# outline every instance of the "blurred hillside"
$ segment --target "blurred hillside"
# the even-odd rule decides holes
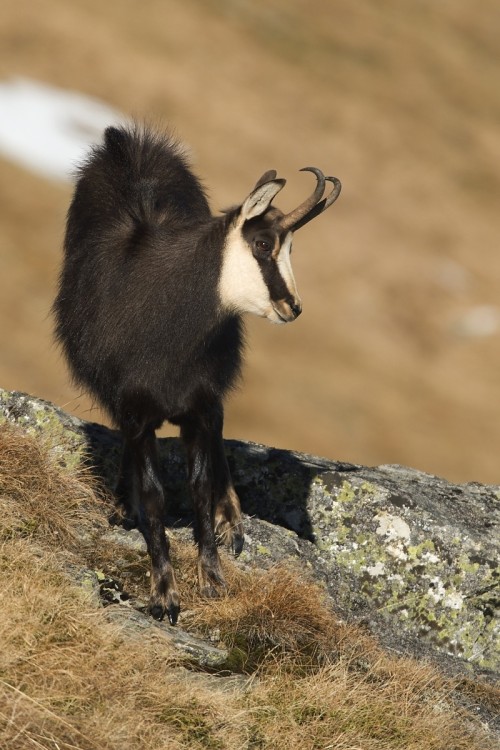
[[[293,260],[305,312],[295,324],[279,328],[261,320],[248,320],[249,340],[244,388],[228,402],[225,434],[365,464],[404,463],[458,480],[499,481],[497,454],[500,443],[500,251],[500,174],[500,5],[494,0],[467,1],[335,0],[297,1],[96,0],[3,0],[0,30],[0,80],[19,75],[89,94],[126,113],[171,125],[191,148],[196,169],[209,189],[214,210],[244,198],[261,172],[274,167],[289,181],[276,203],[286,211],[302,199],[311,182],[297,170],[312,163],[341,178],[344,192],[334,208],[296,235]],[[70,185],[44,179],[0,159],[0,385],[47,398],[86,419],[103,418],[88,399],[72,389],[63,363],[52,342],[49,310],[56,283]]]

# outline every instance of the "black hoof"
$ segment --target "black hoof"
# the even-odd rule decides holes
[[[152,617],[156,620],[162,622],[167,615],[170,624],[174,627],[177,623],[180,611],[180,606],[173,604],[166,608],[157,604],[150,607],[149,611]]]
[[[122,522],[122,526],[126,531],[139,527],[139,523],[137,518],[135,517],[127,516],[123,518]]]
[[[165,609],[160,605],[155,605],[151,607],[150,608],[150,613],[153,618],[159,621],[163,621],[165,613]]]
[[[123,527],[127,531],[138,527],[138,519],[134,516],[123,515],[125,514],[117,508],[108,518],[108,521],[111,526],[119,526]]]
[[[234,534],[232,542],[232,550],[235,557],[238,557],[241,553],[243,549],[244,545],[244,534],[243,533],[239,534]]]
[[[167,614],[170,624],[170,625],[174,626],[177,624],[178,618],[180,611],[180,606],[176,605],[171,605],[167,610]]]
[[[108,519],[108,523],[112,526],[114,526],[121,525],[122,521],[122,517],[120,513],[115,510],[109,515]]]

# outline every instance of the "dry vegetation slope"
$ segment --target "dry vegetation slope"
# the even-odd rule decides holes
[[[364,463],[399,462],[440,473],[452,479],[499,480],[495,447],[500,439],[499,358],[498,333],[485,338],[463,335],[463,316],[475,305],[496,305],[499,274],[498,231],[500,95],[498,85],[500,10],[495,0],[403,3],[341,0],[310,2],[168,2],[153,0],[147,3],[45,0],[34,3],[5,0],[0,29],[0,76],[22,74],[95,95],[127,112],[171,123],[194,149],[197,167],[211,189],[215,208],[243,197],[260,171],[274,166],[290,180],[281,203],[287,209],[310,185],[296,170],[312,162],[342,178],[345,193],[331,213],[297,235],[294,261],[305,313],[295,325],[280,329],[252,320],[245,389],[231,401],[226,434]],[[3,161],[0,170],[0,244],[3,262],[0,283],[0,379],[3,387],[27,390],[89,418],[89,402],[69,387],[65,371],[51,344],[50,320],[47,315],[54,287],[69,187],[51,185]]]
[[[225,685],[223,678],[204,678],[184,669],[179,658],[152,635],[131,641],[119,627],[110,624],[91,596],[71,579],[67,570],[98,565],[106,572],[110,567],[109,550],[99,539],[107,524],[107,512],[85,472],[60,468],[48,443],[37,441],[10,427],[0,428],[0,720],[0,746],[5,750],[148,750],[152,748],[196,748],[214,750],[236,750],[241,748],[369,750],[487,750],[495,745],[476,719],[458,706],[465,700],[474,703],[474,691],[482,691],[482,701],[492,707],[499,697],[494,688],[453,684],[428,666],[387,656],[362,632],[337,622],[320,589],[291,571],[243,572],[226,559],[230,595],[217,601],[203,601],[194,593],[195,561],[192,546],[174,544],[175,563],[182,569],[183,626],[207,633],[216,627],[232,654],[232,664],[249,677],[245,688]],[[144,560],[130,561],[139,588],[147,587]]]

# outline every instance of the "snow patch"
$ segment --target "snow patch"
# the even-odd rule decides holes
[[[484,304],[473,306],[464,311],[460,317],[453,323],[453,331],[457,336],[468,337],[484,338],[497,334],[500,328],[500,310],[497,306]]]
[[[103,130],[110,124],[123,123],[126,118],[120,113],[103,103],[77,92],[62,90],[49,85],[23,78],[14,78],[0,83],[0,155],[50,179],[68,180],[91,146],[101,141]]]

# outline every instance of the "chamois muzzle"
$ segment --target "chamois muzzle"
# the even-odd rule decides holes
[[[276,323],[286,323],[294,321],[302,312],[302,305],[299,298],[275,301],[272,302],[272,308],[277,318],[269,318]]]
[[[341,182],[335,177],[327,176],[325,177],[320,169],[313,167],[306,167],[299,171],[310,171],[314,173],[317,180],[317,185],[311,196],[282,219],[281,225],[284,230],[295,231],[303,226],[324,211],[335,202],[339,195],[341,190]],[[323,199],[326,181],[333,183],[333,187],[329,194]]]

